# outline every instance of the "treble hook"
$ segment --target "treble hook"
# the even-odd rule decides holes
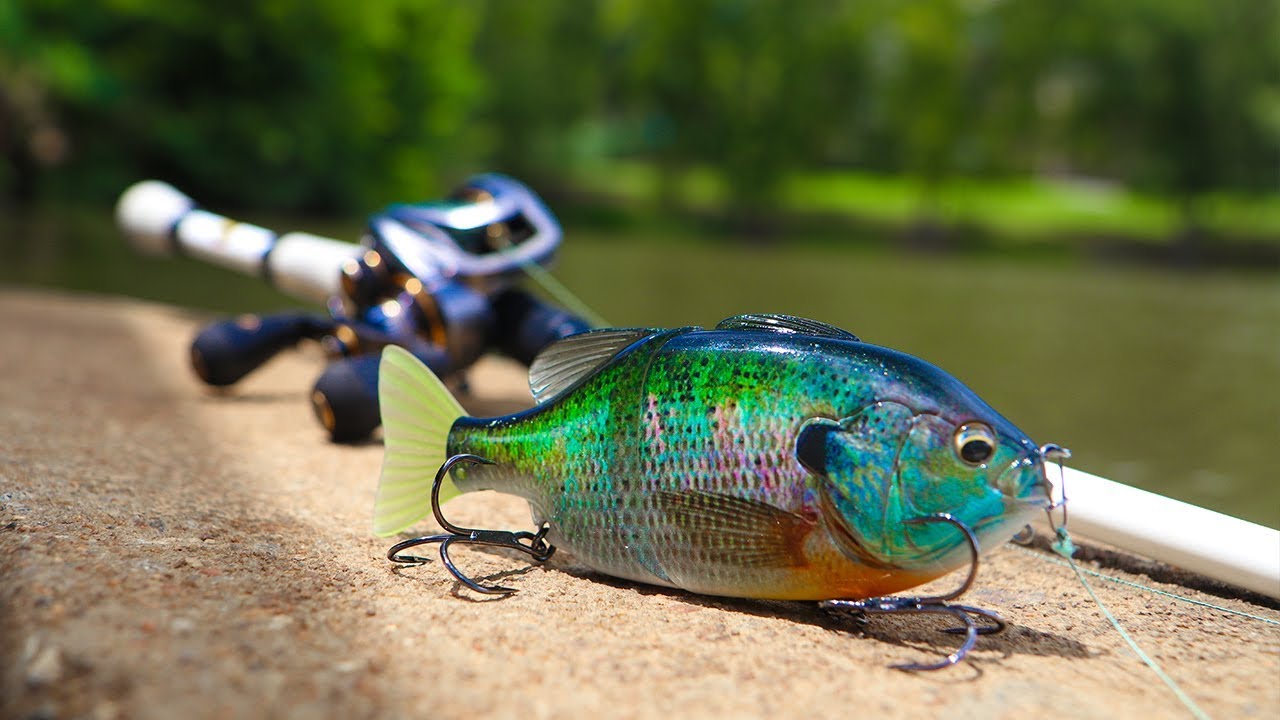
[[[964,623],[964,628],[950,628],[945,632],[964,633],[966,637],[960,648],[940,661],[932,664],[912,663],[893,665],[894,668],[912,672],[937,670],[952,666],[962,661],[976,644],[978,635],[998,634],[1006,629],[1007,623],[993,611],[949,602],[968,591],[976,578],[979,562],[979,544],[976,536],[967,524],[947,512],[906,520],[909,525],[930,522],[946,522],[958,528],[964,535],[970,549],[971,561],[968,574],[958,589],[942,595],[927,597],[880,597],[861,600],[827,600],[819,603],[820,608],[865,614],[926,613],[952,615]],[[993,624],[979,626],[972,616],[980,616]]]
[[[420,564],[428,562],[428,558],[412,555],[400,555],[401,551],[418,545],[440,543],[439,551],[442,562],[455,578],[476,592],[487,594],[502,595],[516,593],[516,589],[500,586],[484,586],[463,574],[452,562],[448,550],[453,543],[493,546],[514,549],[529,555],[537,562],[547,561],[556,549],[545,539],[550,527],[545,521],[535,534],[524,530],[518,532],[464,528],[453,524],[444,517],[440,507],[439,494],[443,482],[449,471],[458,463],[495,464],[485,458],[468,454],[458,454],[448,458],[438,470],[432,487],[431,504],[435,520],[446,532],[442,534],[414,538],[397,543],[388,550],[387,559],[393,562],[411,564]]]

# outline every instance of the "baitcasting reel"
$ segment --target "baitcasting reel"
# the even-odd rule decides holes
[[[361,441],[379,425],[377,371],[381,349],[391,343],[408,349],[443,379],[460,372],[489,350],[499,351],[527,364],[546,346],[561,338],[590,329],[589,323],[514,286],[527,267],[548,265],[561,241],[561,228],[551,212],[527,186],[505,175],[485,174],[470,179],[444,201],[393,205],[372,216],[360,245],[299,232],[281,234],[199,209],[191,198],[161,181],[144,181],[123,193],[116,212],[119,223],[136,248],[155,254],[182,253],[265,280],[279,289],[300,298],[327,303],[328,315],[298,312],[248,316],[212,323],[199,333],[190,347],[193,369],[206,384],[218,387],[230,386],[283,350],[305,339],[319,340],[331,359],[310,394],[317,417],[335,442]]]

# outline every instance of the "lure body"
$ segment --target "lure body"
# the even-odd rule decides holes
[[[467,452],[493,461],[452,471],[458,492],[490,489],[527,498],[536,521],[550,523],[549,540],[604,574],[713,595],[783,599],[866,598],[916,586],[969,562],[963,535],[950,524],[917,520],[946,512],[970,526],[984,544],[1007,537],[1049,499],[1038,447],[955,378],[929,364],[817,322],[774,316],[744,316],[727,320],[715,329],[615,330],[582,334],[553,345],[530,369],[537,407],[492,420],[456,416],[444,430],[447,409],[428,423],[421,409],[392,395],[424,396],[384,358],[384,415],[388,444],[376,522],[382,532],[425,515],[421,495],[443,457]],[[975,427],[990,448],[980,463],[963,457],[958,441]],[[443,446],[425,450],[410,439],[424,432],[446,434]]]

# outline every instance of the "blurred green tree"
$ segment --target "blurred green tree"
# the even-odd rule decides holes
[[[1280,6],[1268,0],[1227,0],[1213,4],[1140,0],[1120,4],[1089,0],[1066,9],[1023,3],[1011,4],[1007,19],[1013,27],[1010,43],[1021,42],[1037,70],[1035,98],[1041,106],[1037,120],[1048,120],[1057,130],[1051,139],[1063,171],[1107,178],[1180,197],[1184,211],[1184,238],[1196,238],[1196,200],[1212,189],[1275,190],[1280,162],[1280,136],[1257,109],[1280,88]],[[1043,38],[1038,47],[1025,47],[1033,37]]]
[[[546,0],[534,3],[505,0],[488,0],[484,3],[481,25],[474,44],[474,57],[486,81],[485,92],[476,100],[473,118],[483,137],[482,155],[497,169],[526,178],[541,186],[560,183],[568,166],[579,159],[579,137],[594,118],[605,110],[608,91],[605,83],[607,51],[598,16],[600,5],[569,0]]]
[[[442,0],[386,0],[361,4],[329,0],[233,0],[223,3],[110,0],[86,5],[65,0],[18,0],[15,14],[23,20],[23,44],[10,46],[9,61],[34,63],[55,100],[57,115],[69,130],[72,150],[81,171],[73,180],[81,193],[102,194],[147,174],[179,179],[197,195],[219,201],[327,211],[365,207],[414,188],[426,196],[437,193],[442,167],[472,164],[467,154],[469,109],[480,89],[470,47],[479,23],[478,9]]]
[[[846,129],[850,109],[858,102],[860,69],[854,59],[860,31],[852,4],[828,2],[799,13],[793,3],[777,0],[742,3],[719,0],[625,0],[612,4],[610,22],[616,40],[625,54],[625,92],[618,103],[626,114],[643,116],[661,132],[650,136],[651,151],[664,171],[666,196],[673,196],[677,174],[691,167],[705,165],[717,168],[726,182],[730,209],[749,226],[758,221],[786,173],[821,163],[829,143]]]
[[[0,193],[29,201],[43,186],[65,196],[107,199],[140,176],[168,177],[208,202],[336,213],[362,212],[387,201],[436,196],[463,174],[477,169],[503,169],[548,187],[559,184],[573,166],[631,157],[658,168],[664,197],[674,203],[692,170],[722,192],[728,211],[746,227],[766,225],[780,185],[789,175],[834,167],[908,174],[920,185],[921,227],[936,225],[938,190],[956,176],[1053,175],[1098,178],[1182,197],[1192,228],[1198,199],[1217,190],[1275,191],[1280,160],[1280,6],[1273,0],[1133,0],[1127,3],[970,0],[827,0],[799,5],[781,0],[610,0],[603,3],[417,0],[260,0],[256,2],[7,0],[0,9]]]

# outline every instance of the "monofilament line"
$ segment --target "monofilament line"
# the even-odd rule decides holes
[[[596,329],[611,327],[610,323],[578,297],[566,286],[557,279],[545,268],[539,264],[527,258],[520,258],[518,262],[522,270],[565,308],[570,310],[589,322]],[[514,246],[504,238],[505,246],[501,249],[506,250]]]
[[[1075,572],[1077,578],[1103,614],[1141,661],[1146,664],[1178,698],[1193,716],[1200,720],[1209,720],[1209,716],[1187,695],[1171,676],[1166,673],[1156,661],[1144,652],[1095,593],[1084,574],[1074,561],[1074,546],[1065,528],[1057,528],[1058,539],[1053,544],[1054,551],[1063,556]]]
[[[1223,606],[1171,592],[1093,570],[1077,566],[1078,570],[1090,576],[1182,602],[1272,625],[1280,626],[1280,620]],[[1065,567],[1071,567],[1073,564],[1026,547],[1010,542],[1007,547],[1042,560]]]

